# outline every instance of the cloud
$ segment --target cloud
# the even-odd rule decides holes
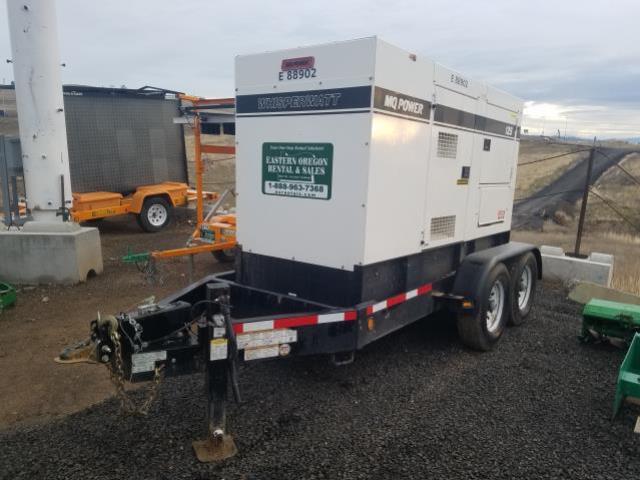
[[[629,138],[638,136],[640,121],[640,109],[636,108],[616,107],[601,105],[565,105],[550,103],[540,103],[533,101],[525,102],[523,128],[528,134],[555,136],[560,132],[561,136],[597,137],[602,139],[609,138]]]
[[[69,66],[63,71],[63,82],[136,87],[149,84],[206,96],[229,96],[233,94],[233,60],[235,55],[375,35],[410,51],[423,55],[501,88],[536,104],[552,104],[562,111],[574,111],[569,116],[573,131],[615,131],[639,136],[640,86],[640,44],[637,40],[637,19],[640,14],[640,3],[636,0],[616,0],[606,4],[576,0],[530,2],[507,0],[493,0],[489,3],[475,0],[412,0],[383,1],[375,0],[326,0],[322,2],[237,0],[233,2],[213,2],[209,0],[112,0],[105,2],[78,0],[57,0],[62,60]],[[3,27],[0,31],[0,54],[10,58],[8,32]],[[0,78],[12,79],[11,66],[0,62]],[[0,1],[0,25],[6,25],[6,4]]]

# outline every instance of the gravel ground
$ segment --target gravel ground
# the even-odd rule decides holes
[[[242,405],[230,405],[229,422],[241,453],[220,465],[202,465],[196,461],[189,442],[204,434],[204,392],[201,375],[167,380],[148,418],[127,418],[119,416],[113,399],[68,417],[39,426],[13,427],[0,433],[0,478],[85,479],[103,478],[168,479],[240,478],[244,479],[433,478],[497,479],[508,478],[634,479],[640,477],[640,436],[631,432],[639,408],[626,406],[618,419],[611,423],[610,418],[617,369],[624,352],[606,345],[582,345],[578,343],[579,307],[564,300],[562,293],[548,285],[539,291],[535,313],[526,326],[509,329],[495,351],[482,354],[468,351],[459,344],[452,323],[446,317],[427,319],[384,339],[359,354],[352,365],[335,369],[318,357],[252,364],[241,370]],[[106,374],[99,366],[95,374]]]

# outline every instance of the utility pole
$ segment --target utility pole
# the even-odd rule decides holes
[[[60,222],[63,217],[56,214],[71,206],[72,200],[65,119],[59,57],[55,2],[50,0],[8,0],[7,7],[12,53],[12,62],[15,79],[15,93],[22,153],[27,204],[36,221]]]
[[[98,230],[67,221],[72,200],[63,95],[60,72],[55,0],[6,0],[15,84],[15,93],[27,205],[34,220],[25,222],[21,230],[0,230],[0,278],[15,283],[31,284],[50,283],[71,284],[85,281],[90,273],[99,274],[103,269],[102,253]]]
[[[591,148],[588,161],[582,200],[575,245],[574,254],[575,257],[581,257],[580,250],[586,213],[590,185],[594,159],[595,155],[595,138],[594,141],[594,146]]]

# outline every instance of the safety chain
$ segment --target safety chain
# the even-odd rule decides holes
[[[124,373],[120,337],[115,326],[111,326],[110,337],[113,344],[115,356],[113,362],[108,362],[107,366],[109,370],[111,380],[115,387],[116,395],[119,399],[122,413],[132,415],[139,415],[146,416],[153,402],[157,397],[159,386],[162,380],[162,368],[165,366],[156,367],[154,371],[153,383],[148,392],[147,398],[138,407],[125,390]]]

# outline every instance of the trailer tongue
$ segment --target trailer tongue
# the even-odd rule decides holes
[[[521,325],[529,315],[541,273],[540,253],[533,246],[509,241],[522,101],[374,38],[236,57],[237,242],[234,271],[206,277],[156,304],[92,322],[91,354],[108,367],[122,397],[124,381],[160,380],[162,376],[205,372],[208,400],[208,435],[193,445],[201,462],[231,457],[237,451],[225,424],[225,404],[229,385],[237,401],[240,397],[237,368],[238,363],[303,355],[328,355],[335,365],[352,362],[359,348],[445,307],[455,315],[461,340],[473,349],[490,350],[502,336],[507,324]]]

